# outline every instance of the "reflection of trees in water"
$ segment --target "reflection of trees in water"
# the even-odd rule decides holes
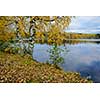
[[[81,40],[70,40],[70,39],[65,42],[69,44],[74,44],[87,43],[94,43],[99,44],[100,42],[100,41],[93,41]]]
[[[95,41],[96,44],[100,44],[100,41]]]

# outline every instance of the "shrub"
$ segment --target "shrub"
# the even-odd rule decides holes
[[[48,51],[50,53],[50,57],[49,60],[50,58],[49,62],[51,62],[53,64],[57,65],[61,63],[64,63],[64,59],[65,58],[61,57],[61,52],[63,52],[63,49],[60,48],[56,45],[58,44],[53,44],[52,48]]]

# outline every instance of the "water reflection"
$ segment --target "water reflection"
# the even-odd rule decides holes
[[[70,39],[66,41],[66,43],[71,44],[80,44],[80,42],[83,43],[95,43],[99,44],[100,43],[100,39]]]
[[[81,75],[86,77],[89,76],[90,76],[91,79],[95,82],[100,82],[100,61],[92,61],[91,64],[87,65],[83,64],[80,64],[81,68],[78,68],[77,71],[81,73]]]
[[[100,42],[97,43],[97,41],[95,42],[88,42],[84,41],[86,42],[81,41],[83,42],[78,41],[78,43],[73,42],[72,44],[67,43],[64,45],[59,46],[59,47],[70,51],[68,52],[65,51],[61,53],[61,55],[64,59],[64,63],[62,64],[61,65],[65,71],[75,71],[80,72],[82,76],[88,77],[89,75],[89,79],[90,78],[95,82],[100,82],[100,55],[99,57],[100,53],[100,44],[99,44]],[[33,57],[38,61],[43,62],[47,62],[45,61],[49,60],[49,52],[46,51],[51,48],[53,47],[51,45],[43,44],[35,44],[34,49]]]

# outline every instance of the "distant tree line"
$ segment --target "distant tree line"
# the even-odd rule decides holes
[[[72,39],[100,39],[100,34],[96,34],[90,33],[92,34],[80,33],[74,33],[70,32],[72,33],[67,32],[69,33],[65,32],[67,37],[67,38]]]

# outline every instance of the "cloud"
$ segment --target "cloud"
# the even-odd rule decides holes
[[[78,16],[75,18],[73,18],[71,23],[68,28],[67,30],[66,28],[66,31],[75,32],[80,32],[93,33],[100,33],[100,16]]]

